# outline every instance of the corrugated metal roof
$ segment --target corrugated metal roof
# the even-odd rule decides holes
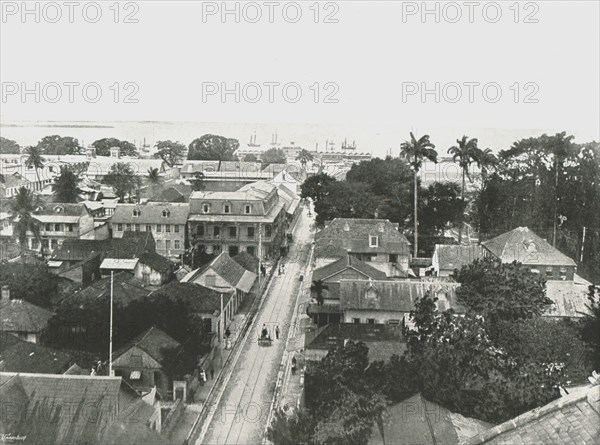
[[[133,271],[138,263],[139,259],[117,259],[107,258],[102,261],[100,268],[102,269],[132,271]]]

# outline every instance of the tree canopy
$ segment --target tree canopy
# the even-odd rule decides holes
[[[46,265],[38,265],[15,263],[5,263],[0,268],[0,286],[7,285],[10,287],[11,299],[19,299],[24,300],[41,307],[50,308],[53,300],[59,291],[59,280],[57,276],[49,271]]]
[[[96,151],[96,155],[101,156],[110,156],[110,149],[117,146],[120,150],[120,155],[125,156],[136,157],[138,153],[135,145],[130,142],[124,140],[120,140],[116,138],[102,138],[92,143],[92,145]]]
[[[119,198],[120,202],[124,201],[125,197],[130,196],[131,198],[132,193],[138,185],[138,180],[132,167],[129,163],[123,162],[112,164],[111,171],[104,177],[103,182],[108,185],[114,188],[116,196]]]
[[[20,154],[21,147],[20,147],[18,143],[14,141],[1,136],[0,137],[0,154]]]
[[[278,148],[270,148],[260,155],[261,160],[265,166],[272,164],[282,164],[286,163],[287,157],[285,153],[282,149]]]
[[[193,140],[189,145],[188,155],[187,160],[211,160],[230,161],[235,160],[234,153],[239,147],[239,140],[211,134],[206,134],[199,138]]]
[[[78,140],[72,137],[64,137],[57,135],[53,135],[49,136],[46,136],[38,142],[37,147],[43,154],[50,155],[73,155],[80,154],[83,148],[79,143]]]
[[[183,160],[184,154],[186,150],[186,146],[179,142],[173,142],[168,140],[166,141],[158,141],[155,146],[157,151],[153,157],[162,159],[169,167],[172,167],[179,163]]]
[[[54,198],[55,202],[74,203],[78,200],[79,189],[78,188],[79,180],[78,176],[69,169],[62,167],[60,174],[52,185],[52,189],[54,194]]]

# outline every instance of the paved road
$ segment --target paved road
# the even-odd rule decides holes
[[[310,230],[310,225],[313,221],[304,210],[296,226],[294,233],[294,242],[291,246],[288,258],[284,261],[285,273],[280,276],[276,273],[266,295],[265,300],[256,317],[255,323],[248,336],[238,360],[235,364],[231,378],[227,384],[219,404],[211,409],[214,413],[205,435],[198,439],[198,444],[260,444],[264,434],[281,361],[300,283],[298,279],[300,274],[304,272],[309,250],[313,237]],[[281,332],[279,340],[274,339],[271,347],[259,347],[256,340],[264,323],[271,329],[273,339],[275,326],[279,325]]]

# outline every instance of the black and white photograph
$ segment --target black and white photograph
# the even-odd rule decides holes
[[[0,445],[600,445],[600,0],[401,1],[397,0],[200,1],[190,0],[0,1]]]

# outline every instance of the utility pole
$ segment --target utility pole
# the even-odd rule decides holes
[[[114,295],[113,297],[114,279],[114,271],[111,270],[110,296],[110,316],[109,339],[109,376],[113,376],[112,363],[113,338],[113,301]]]
[[[220,296],[220,320],[221,328],[219,334],[219,342],[220,344],[222,338],[225,334],[225,324],[223,314],[223,294],[221,291]]]
[[[584,248],[585,239],[586,233],[586,228],[584,225],[583,230],[582,241],[580,257],[580,262],[583,262]]]

